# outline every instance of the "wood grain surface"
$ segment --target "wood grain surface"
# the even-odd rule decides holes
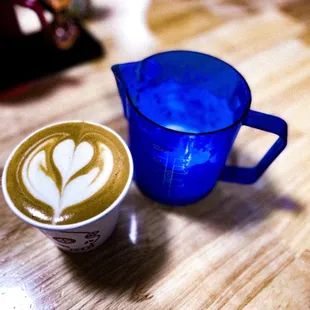
[[[198,203],[189,207],[175,209],[160,205],[142,196],[133,184],[123,204],[117,228],[105,244],[96,251],[85,254],[71,255],[61,252],[39,231],[25,224],[11,213],[0,194],[0,236],[1,240],[0,261],[0,309],[144,309],[194,309],[282,309],[303,310],[310,309],[310,41],[310,4],[308,0],[247,1],[143,0],[132,1],[126,6],[122,0],[96,1],[94,14],[86,21],[87,27],[105,44],[108,54],[104,59],[85,64],[36,82],[29,91],[15,99],[0,102],[0,168],[16,144],[30,132],[51,122],[73,119],[85,119],[109,125],[126,138],[127,125],[122,115],[122,108],[110,68],[111,64],[139,59],[154,52],[178,48],[196,50],[215,55],[235,65],[246,77],[253,92],[253,109],[278,115],[289,123],[289,140],[287,148],[259,181],[250,187],[220,182],[210,195]],[[235,144],[230,160],[240,165],[252,165],[261,157],[274,140],[273,136],[254,130],[242,129]]]

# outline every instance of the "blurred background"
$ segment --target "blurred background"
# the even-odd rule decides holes
[[[137,53],[141,54],[159,43],[177,43],[201,33],[206,32],[229,20],[242,19],[253,15],[272,10],[293,16],[306,23],[310,23],[309,13],[310,5],[308,0],[201,0],[142,0],[128,1],[116,0],[112,1],[106,0],[71,0],[70,9],[73,16],[83,19],[89,28],[107,47],[110,55],[116,52],[120,52],[126,54]],[[15,8],[21,28],[23,33],[27,34],[40,30],[40,23],[35,13],[29,9],[16,6]],[[52,15],[46,12],[47,21],[52,21]]]
[[[110,126],[127,139],[127,125],[113,75],[110,68],[112,64],[139,60],[156,52],[177,49],[195,50],[216,56],[235,66],[247,80],[253,93],[252,109],[276,115],[286,120],[289,126],[289,141],[286,149],[259,181],[249,187],[221,182],[212,194],[194,206],[181,209],[166,208],[142,197],[133,186],[125,202],[118,228],[105,247],[91,257],[66,258],[28,226],[20,224],[2,201],[1,243],[6,255],[2,260],[3,272],[0,283],[10,300],[23,300],[25,306],[48,304],[50,309],[116,309],[118,305],[123,309],[179,309],[178,302],[186,309],[222,309],[232,301],[232,309],[304,309],[309,304],[310,220],[310,168],[310,121],[310,0],[71,0],[42,0],[45,9],[24,7],[38,2],[27,0],[0,0],[0,35],[14,41],[11,27],[1,27],[5,22],[3,6],[8,5],[17,17],[19,26],[15,28],[19,44],[34,44],[25,58],[25,48],[14,49],[14,58],[9,51],[3,54],[7,45],[0,39],[0,86],[5,84],[8,79],[22,74],[31,75],[33,70],[48,69],[49,73],[0,93],[0,168],[16,144],[31,132],[50,123],[65,120],[82,119],[96,122]],[[272,135],[256,130],[242,128],[235,144],[230,161],[237,165],[253,165],[260,159],[275,139]],[[42,15],[52,30],[42,33]],[[28,258],[26,249],[35,245],[35,249]],[[7,75],[3,75],[3,65],[7,70]]]

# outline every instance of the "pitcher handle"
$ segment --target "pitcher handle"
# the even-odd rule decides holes
[[[248,168],[233,166],[225,166],[219,179],[226,182],[231,182],[243,184],[251,184],[257,181],[265,171],[284,149],[287,144],[287,133],[288,129],[287,124],[284,120],[278,117],[251,110],[250,110],[247,118],[244,125],[250,127],[275,134],[279,136],[277,140],[259,162],[256,166]]]

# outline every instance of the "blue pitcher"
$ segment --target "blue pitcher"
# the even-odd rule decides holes
[[[214,187],[218,180],[247,184],[253,183],[259,178],[287,145],[287,123],[278,117],[251,110],[251,91],[245,79],[236,69],[219,59],[205,54],[188,51],[171,51],[154,55],[138,62],[116,65],[112,67],[124,108],[124,113],[129,123],[129,145],[133,157],[135,170],[135,181],[140,190],[153,200],[170,205],[183,205],[192,203],[207,195]],[[256,166],[250,168],[231,166],[224,166],[236,137],[242,125],[262,130],[278,135],[278,139]]]

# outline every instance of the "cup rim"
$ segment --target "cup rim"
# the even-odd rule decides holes
[[[40,229],[52,231],[66,231],[83,227],[96,221],[103,217],[107,214],[111,212],[123,199],[127,193],[131,184],[133,176],[133,161],[131,153],[127,145],[121,136],[115,131],[107,126],[93,122],[89,121],[79,120],[72,120],[68,121],[64,121],[52,123],[46,126],[42,127],[28,135],[16,146],[10,154],[5,164],[2,176],[2,191],[6,202],[13,213],[25,222],[31,225]],[[77,123],[79,122],[84,122],[96,126],[100,127],[110,132],[120,141],[124,148],[128,156],[129,162],[129,173],[127,181],[122,191],[116,200],[106,209],[100,213],[95,216],[83,221],[77,223],[61,225],[41,223],[30,218],[23,213],[15,206],[10,197],[7,190],[6,178],[8,166],[11,161],[13,156],[23,143],[27,141],[30,137],[47,128],[62,124],[71,123]]]

